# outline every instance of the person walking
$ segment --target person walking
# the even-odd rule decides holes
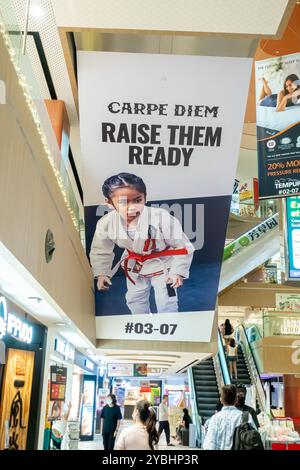
[[[116,444],[115,450],[155,450],[159,440],[159,436],[156,427],[156,415],[149,402],[145,400],[141,400],[136,403],[132,416],[134,424],[122,430]]]
[[[165,432],[167,444],[168,446],[172,446],[174,445],[170,443],[170,430],[168,412],[168,395],[163,395],[163,399],[159,406],[158,410],[159,416],[159,429],[158,433],[160,438],[163,431]]]
[[[227,358],[229,365],[229,370],[231,379],[233,380],[233,372],[235,376],[236,381],[237,379],[237,370],[238,350],[237,345],[234,338],[229,339],[229,344],[227,344],[226,348]]]
[[[224,333],[223,337],[225,341],[225,345],[227,345],[232,337],[233,337],[234,332],[234,328],[230,322],[230,320],[228,319],[225,320],[224,329]]]
[[[233,443],[233,436],[235,428],[241,424],[242,412],[235,407],[237,393],[235,385],[226,385],[222,387],[221,396],[221,402],[223,403],[223,407],[221,411],[216,413],[210,418],[206,435],[203,444],[203,450],[231,450]],[[251,415],[249,413],[249,422],[253,423]]]
[[[107,403],[102,410],[101,415],[101,428],[100,432],[102,432],[104,450],[114,450],[115,439],[117,435],[120,425],[122,418],[121,410],[119,406],[116,401],[116,396],[113,394],[109,394],[107,398]]]

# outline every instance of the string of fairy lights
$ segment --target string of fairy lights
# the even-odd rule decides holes
[[[27,82],[26,78],[18,64],[15,50],[12,45],[4,23],[0,17],[0,32],[2,36],[9,53],[10,59],[15,69],[18,78],[18,82],[21,87],[27,104],[31,113],[43,146],[49,162],[53,171],[64,200],[72,219],[74,225],[78,232],[80,229],[80,225],[75,213],[70,204],[60,173],[55,164],[55,162],[50,150],[47,138],[43,131],[38,111],[32,98],[30,92],[30,87]]]

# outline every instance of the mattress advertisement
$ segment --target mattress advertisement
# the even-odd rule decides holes
[[[256,97],[257,145],[259,166],[258,170],[259,176],[259,199],[292,196],[300,193],[300,79],[300,53],[266,59],[255,63]]]
[[[210,341],[228,217],[237,163],[251,68],[251,59],[124,53],[78,52],[78,63],[81,145],[83,157],[84,193],[87,250],[95,280],[97,338],[174,341]],[[238,85],[233,77],[240,76]],[[218,82],[222,75],[222,88]]]

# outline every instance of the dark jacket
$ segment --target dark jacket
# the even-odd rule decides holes
[[[243,412],[244,411],[248,411],[251,416],[253,420],[256,427],[258,428],[260,427],[257,416],[256,412],[252,407],[245,405],[241,406],[236,406],[237,409]]]

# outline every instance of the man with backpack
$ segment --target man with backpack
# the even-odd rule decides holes
[[[204,440],[203,447],[204,450],[231,450],[233,447],[233,441],[234,433],[237,437],[240,436],[239,427],[241,424],[243,413],[235,407],[237,391],[235,385],[226,385],[222,387],[221,396],[221,401],[223,405],[222,410],[211,417],[209,423],[207,432]],[[244,424],[252,426],[256,430],[251,416],[248,412],[247,420]],[[247,419],[244,415],[243,420]],[[238,427],[238,433],[235,432]]]

